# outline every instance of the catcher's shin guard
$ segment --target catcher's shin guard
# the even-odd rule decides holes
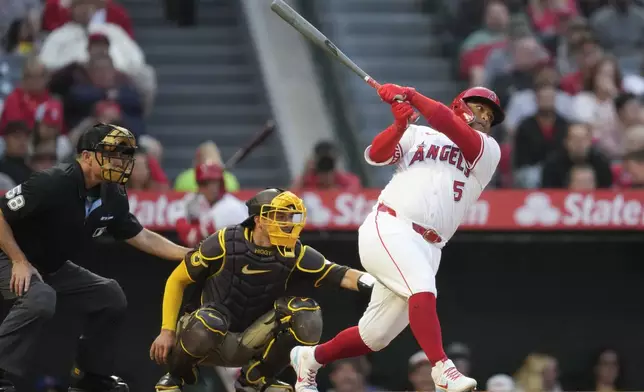
[[[297,297],[286,297],[278,299],[275,303],[275,314],[277,325],[275,336],[269,343],[261,356],[242,368],[240,379],[241,385],[258,385],[267,387],[272,385],[276,388],[282,387],[275,379],[290,363],[290,351],[297,345],[305,345],[310,346],[318,343],[322,333],[322,315],[320,307],[313,299]]]
[[[200,308],[190,315],[179,335],[176,343],[168,358],[169,373],[173,376],[182,378],[185,383],[192,384],[197,381],[196,365],[212,351],[218,347],[222,342],[227,333],[228,327],[227,322],[222,314],[216,310],[211,308]]]

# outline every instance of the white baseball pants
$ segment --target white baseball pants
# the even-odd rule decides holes
[[[374,351],[382,350],[409,325],[408,300],[411,295],[422,292],[437,294],[435,276],[440,263],[441,249],[425,241],[422,236],[413,230],[410,222],[381,211],[372,211],[359,229],[359,252],[363,268],[377,279],[373,289],[370,302],[358,325],[360,335],[367,346]]]

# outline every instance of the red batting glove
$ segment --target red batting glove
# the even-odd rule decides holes
[[[414,110],[412,106],[407,102],[402,102],[394,101],[391,105],[391,110],[393,115],[395,119],[394,123],[397,131],[402,132],[406,130],[409,125],[410,121],[410,117],[414,114]]]
[[[403,87],[398,85],[392,84],[384,84],[377,90],[378,94],[383,101],[390,104],[396,101],[405,101],[410,99],[415,93],[415,89],[408,87]]]

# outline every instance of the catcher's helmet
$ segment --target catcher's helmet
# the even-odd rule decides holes
[[[135,136],[128,129],[111,124],[104,124],[100,123],[93,126],[84,132],[79,139],[76,150],[79,155],[84,151],[89,151],[94,153],[95,158],[102,170],[102,177],[104,181],[118,183],[123,185],[127,182],[132,172],[135,161],[134,155],[137,148]]]
[[[266,227],[271,244],[277,246],[279,251],[285,256],[290,257],[294,257],[294,247],[305,224],[306,218],[306,211],[302,199],[291,192],[278,188],[270,188],[259,192],[252,198],[246,202],[249,216],[242,224],[249,225],[254,221],[254,216],[260,216],[260,222]]]
[[[461,92],[452,102],[451,107],[454,112],[467,123],[470,124],[474,119],[472,112],[466,104],[469,102],[481,102],[489,105],[493,112],[494,119],[491,125],[494,126],[502,123],[505,117],[504,111],[502,110],[499,98],[492,90],[484,87],[472,87]]]

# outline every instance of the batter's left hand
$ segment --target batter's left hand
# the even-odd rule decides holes
[[[383,101],[390,104],[396,101],[407,101],[413,97],[416,92],[414,88],[408,87],[404,87],[394,84],[383,84],[378,90],[378,94]]]
[[[154,361],[160,365],[167,363],[167,358],[171,350],[174,346],[176,338],[175,337],[175,332],[170,330],[162,329],[160,334],[155,340],[152,345],[150,351],[150,359]]]

